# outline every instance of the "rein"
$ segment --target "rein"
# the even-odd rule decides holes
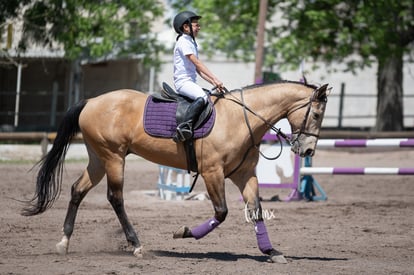
[[[248,119],[247,112],[249,112],[260,119],[271,129],[276,132],[277,137],[281,140],[280,137],[281,137],[291,146],[296,142],[301,134],[311,135],[317,137],[319,136],[312,133],[305,132],[305,128],[311,108],[311,103],[314,101],[313,94],[308,102],[289,112],[288,115],[298,110],[308,106],[305,116],[300,129],[296,137],[292,142],[286,134],[282,132],[280,128],[277,128],[260,115],[247,106],[244,101],[243,89],[237,89],[237,91],[240,91],[241,101],[234,96],[225,89],[225,92],[234,98],[227,98],[223,96],[223,98],[234,102],[239,105],[243,107],[243,111],[245,120],[249,131],[252,144],[248,149],[244,155],[241,161],[226,177],[230,176],[242,165],[251,149],[254,148],[259,152],[261,156],[268,160],[274,160],[280,157],[283,150],[283,146],[280,141],[280,151],[278,155],[274,157],[268,157],[261,152],[259,148],[260,141],[258,144],[254,139],[253,132]]]
[[[290,145],[292,144],[290,140],[287,135],[282,132],[280,128],[276,128],[273,124],[270,123],[264,118],[258,114],[246,105],[244,101],[243,89],[239,89],[241,96],[241,102],[235,97],[230,93],[226,93],[234,97],[233,99],[224,97],[222,97],[226,99],[234,102],[239,105],[243,107],[243,111],[245,120],[249,131],[252,144],[248,149],[240,162],[226,177],[231,176],[234,172],[238,170],[241,165],[242,165],[251,149],[254,148],[267,160],[274,160],[280,157],[281,153],[282,153],[283,147],[282,143],[280,143],[280,153],[276,156],[271,158],[266,156],[260,151],[259,146],[254,139],[254,135],[247,116],[247,111],[259,118],[271,129],[276,132],[276,134],[280,141],[280,136]]]
[[[244,89],[238,89],[239,92],[240,90],[241,98],[241,102],[235,97],[230,93],[227,93],[230,95],[234,97],[234,99],[226,98],[225,99],[232,101],[243,107],[244,116],[248,127],[251,138],[253,144],[257,146],[255,141],[254,140],[253,134],[247,115],[247,111],[259,118],[271,129],[276,132],[277,138],[282,137],[289,145],[293,145],[292,144],[288,136],[282,132],[280,128],[276,128],[273,124],[269,123],[267,120],[247,106],[244,101],[243,90]]]

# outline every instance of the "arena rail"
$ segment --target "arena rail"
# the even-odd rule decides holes
[[[14,144],[17,143],[22,144],[39,142],[43,157],[47,152],[48,145],[52,143],[56,137],[56,132],[0,132],[0,142],[5,143],[10,143]],[[74,138],[73,142],[83,142],[82,134],[77,134]]]

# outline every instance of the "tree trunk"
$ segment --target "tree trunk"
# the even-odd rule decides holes
[[[403,81],[403,75],[402,71],[403,67],[403,63],[402,54],[395,54],[385,59],[386,60],[379,61],[378,69],[377,84],[378,93],[377,98],[377,105],[376,128],[377,131],[400,131],[404,129],[403,122],[403,91],[402,87]]]

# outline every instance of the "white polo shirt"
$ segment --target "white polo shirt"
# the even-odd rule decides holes
[[[195,83],[196,81],[197,74],[195,65],[190,61],[187,55],[194,54],[198,59],[198,50],[196,44],[190,35],[184,34],[180,36],[174,47],[174,81],[175,87],[178,91],[182,87],[185,82],[190,81]]]

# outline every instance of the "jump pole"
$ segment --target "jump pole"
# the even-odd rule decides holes
[[[367,167],[363,168],[359,167],[303,167],[299,170],[301,175],[323,174],[340,175],[414,175],[414,168],[401,168],[379,167]]]
[[[313,177],[312,175],[318,174],[341,175],[414,175],[414,168],[410,167],[403,168],[397,167],[312,167],[312,162],[310,157],[304,157],[304,167],[300,167],[300,175],[302,175],[302,181],[300,193],[301,193],[303,197],[313,200],[326,200],[326,194],[318,183]],[[414,147],[414,139],[403,138],[399,139],[327,139],[319,140],[317,147],[320,148],[362,147],[366,148],[371,147],[402,148]],[[314,186],[318,189],[322,195],[319,197],[315,197]]]
[[[394,139],[323,139],[319,140],[317,144],[317,148],[332,148],[337,147],[335,148],[352,147],[365,147],[363,148],[372,147],[382,147],[397,148],[401,148],[414,147],[414,139],[402,138],[398,138]]]

